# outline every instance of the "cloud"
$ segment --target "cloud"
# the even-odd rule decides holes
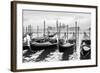
[[[82,28],[83,29],[84,27],[84,29],[90,26],[91,22],[91,14],[89,13],[81,13],[67,12],[59,12],[45,11],[36,11],[28,10],[24,10],[23,13],[23,25],[26,26],[31,24],[35,30],[37,28],[37,24],[40,28],[43,28],[44,23],[43,23],[45,19],[46,24],[46,28],[48,26],[56,26],[56,22],[58,19],[59,23],[60,23],[71,26],[74,26],[76,20],[77,22],[81,29]]]

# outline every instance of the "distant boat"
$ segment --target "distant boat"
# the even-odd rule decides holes
[[[57,33],[52,33],[54,34],[49,34],[47,37],[51,38],[55,36]]]

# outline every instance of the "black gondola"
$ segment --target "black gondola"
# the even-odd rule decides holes
[[[90,59],[91,57],[91,41],[88,35],[84,32],[84,35],[81,45],[80,58],[81,59]]]
[[[75,37],[75,33],[73,33],[72,37],[68,40],[66,40],[66,43],[60,43],[59,47],[61,51],[65,51],[66,50],[71,54],[72,54],[74,49],[75,49],[75,45],[76,41]]]
[[[59,44],[59,48],[60,52],[66,52],[70,54],[72,54],[74,50],[75,46],[75,44],[65,43],[67,44]]]
[[[91,57],[91,51],[90,46],[86,45],[82,45],[81,48],[81,53],[80,51],[81,59],[90,59]]]
[[[63,52],[62,60],[68,60],[69,58],[69,56],[71,53],[72,55],[76,47],[76,43],[75,45],[76,42],[75,35],[74,33],[70,39],[68,39],[68,33],[67,35],[67,41],[66,39],[60,40],[59,44],[59,48],[60,52]]]
[[[31,49],[33,50],[37,50],[48,49],[58,47],[56,45],[58,44],[54,43],[56,44],[53,44],[49,42],[44,42],[40,43],[36,42],[32,42],[31,45]]]

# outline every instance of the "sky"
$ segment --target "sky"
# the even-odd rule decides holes
[[[75,21],[77,21],[77,23],[81,30],[82,29],[83,30],[89,28],[91,24],[91,13],[83,13],[77,12],[79,13],[73,12],[65,12],[55,11],[57,12],[51,11],[42,11],[28,10],[23,10],[23,26],[25,26],[25,27],[31,24],[33,26],[33,30],[34,29],[38,28],[36,27],[39,26],[39,28],[43,29],[44,21],[45,19],[46,27],[51,26],[52,27],[56,27],[56,23],[57,19],[59,24],[60,22],[62,26],[62,24],[69,25],[69,27],[74,27]]]

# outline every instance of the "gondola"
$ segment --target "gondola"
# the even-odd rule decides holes
[[[74,35],[68,40],[60,40],[59,46],[60,52],[64,52],[64,51],[70,54],[72,54],[75,47],[75,40],[72,39],[74,39]],[[65,41],[65,42],[64,43],[64,41]]]
[[[80,59],[90,59],[91,57],[91,41],[89,36],[84,32],[84,35],[81,43],[81,47],[79,48],[81,48],[80,55]]]
[[[66,41],[65,43],[61,43],[59,46],[61,52],[67,51],[71,54],[72,54],[74,49],[75,49],[75,45],[76,41],[75,37],[75,33],[73,33],[72,37],[67,40]]]
[[[80,59],[90,59],[91,57],[91,50],[90,45],[83,45],[81,46]]]
[[[60,53],[61,52],[66,52],[70,54],[72,54],[75,47],[75,44],[67,43],[63,44],[59,44]]]
[[[55,43],[56,44],[52,43],[51,43],[48,41],[44,42],[40,42],[42,43],[38,42],[31,42],[31,46],[30,44],[32,50],[38,50],[47,49],[54,48],[58,45]]]

